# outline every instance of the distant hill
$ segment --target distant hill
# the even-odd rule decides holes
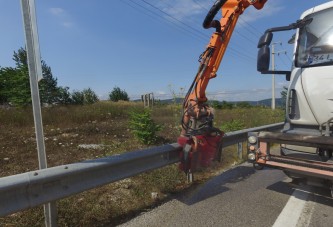
[[[263,99],[265,100],[255,101],[247,101],[250,105],[255,106],[271,106],[271,101],[273,100],[269,99]],[[284,107],[285,104],[284,103],[282,98],[277,98],[276,100],[275,98],[275,103],[276,107]],[[231,102],[236,104],[240,102]]]
[[[265,100],[253,101],[237,101],[227,102],[232,104],[237,105],[238,103],[245,102],[249,103],[251,106],[265,106],[270,107],[271,105],[271,99],[263,99]],[[168,104],[175,103],[180,104],[184,101],[183,100],[182,98],[175,98],[177,99],[173,99],[157,100],[162,104]],[[284,104],[282,98],[277,98],[275,101],[276,107],[284,107]],[[141,102],[141,100],[132,100],[136,102]],[[215,100],[208,100],[211,102],[217,101]]]

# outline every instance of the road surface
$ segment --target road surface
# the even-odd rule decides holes
[[[273,169],[266,168],[260,171],[254,170],[250,164],[243,164],[227,171],[204,184],[197,187],[190,192],[180,197],[174,198],[168,202],[121,225],[121,227],[154,226],[221,226],[229,226],[246,227],[250,226],[263,227],[271,226],[278,227],[305,227],[309,226],[318,227],[325,226],[329,227],[333,226],[333,201],[330,196],[330,190],[295,184],[290,178],[286,177],[282,171]]]

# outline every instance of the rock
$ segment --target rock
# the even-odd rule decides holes
[[[152,192],[151,194],[151,198],[155,200],[158,199],[158,193],[156,192]]]
[[[101,144],[81,144],[77,146],[79,147],[77,148],[82,149],[95,149],[93,150],[103,149],[103,148],[108,146]]]

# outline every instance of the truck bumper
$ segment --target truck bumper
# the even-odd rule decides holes
[[[327,180],[332,183],[333,181],[333,164],[331,161],[325,162],[314,160],[307,157],[316,156],[313,154],[305,153],[304,158],[300,158],[297,156],[289,156],[272,154],[270,149],[273,144],[287,144],[333,150],[333,138],[331,137],[306,135],[291,134],[276,132],[252,132],[248,134],[250,138],[252,135],[252,140],[249,139],[248,152],[249,161],[257,165],[281,169],[295,174],[298,176],[303,176],[307,178],[310,178]]]

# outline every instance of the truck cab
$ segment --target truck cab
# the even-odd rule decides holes
[[[333,2],[328,2],[305,11],[298,21],[286,26],[267,29],[265,33],[261,38],[258,45],[259,50],[258,55],[257,70],[263,74],[285,74],[289,84],[287,92],[285,122],[283,129],[279,132],[254,132],[249,135],[248,150],[248,160],[253,163],[257,168],[267,166],[283,169],[290,177],[307,179],[308,183],[314,182],[332,186],[333,178],[333,160],[332,156],[333,146],[332,128],[333,122],[333,10]],[[282,32],[289,30],[297,30],[293,39],[294,48],[291,71],[273,71],[269,70],[270,58],[270,46],[274,32]],[[280,144],[280,156],[271,154],[269,147],[273,144]]]

